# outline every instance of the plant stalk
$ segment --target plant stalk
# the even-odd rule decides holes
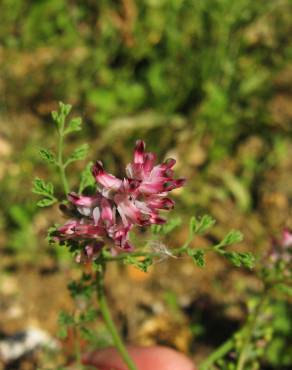
[[[106,299],[104,289],[104,271],[105,273],[104,265],[99,265],[100,269],[97,273],[96,277],[96,281],[97,295],[99,303],[99,308],[105,323],[112,337],[114,344],[116,348],[120,354],[124,362],[127,366],[129,370],[138,370],[132,359],[129,354],[123,342],[113,321],[111,317],[110,311]]]
[[[63,130],[61,130],[57,133],[59,134],[58,149],[58,157],[57,166],[58,166],[61,179],[66,197],[69,192],[69,187],[65,172],[65,167],[63,161],[63,145],[64,137]]]
[[[236,367],[236,370],[244,370],[246,362],[248,359],[248,351],[251,340],[257,323],[258,317],[262,310],[262,309],[268,298],[268,289],[266,286],[257,305],[254,310],[253,314],[252,314],[245,330],[243,329],[244,340],[243,343]]]
[[[234,346],[234,337],[233,337],[223,343],[220,347],[213,352],[200,364],[199,369],[200,370],[211,370],[214,363],[221,358],[231,351]]]

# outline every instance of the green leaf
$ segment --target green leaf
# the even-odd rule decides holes
[[[214,225],[216,221],[212,217],[208,215],[204,215],[202,218],[198,219],[196,217],[192,217],[189,224],[190,230],[191,235],[198,234],[202,234],[204,233]]]
[[[224,238],[220,243],[220,246],[225,246],[241,242],[243,239],[243,235],[240,231],[236,230],[231,230]]]
[[[89,145],[87,144],[82,144],[81,146],[75,149],[71,155],[67,160],[65,164],[65,166],[66,166],[72,162],[85,159],[87,155],[89,149]]]
[[[72,108],[72,105],[68,104],[64,104],[63,102],[59,102],[59,106],[60,114],[64,116],[65,117],[69,114]]]
[[[161,234],[166,235],[173,231],[174,229],[182,224],[182,221],[180,217],[176,217],[169,220],[166,224],[160,225],[152,225],[151,229],[154,235]]]
[[[57,122],[58,120],[59,115],[57,111],[52,111],[51,114],[53,121]]]
[[[33,185],[33,187],[32,192],[35,194],[46,196],[50,198],[54,198],[53,193],[54,195],[54,188],[52,183],[50,182],[47,183],[43,180],[39,178],[35,178]]]
[[[80,329],[80,334],[82,338],[83,339],[91,343],[95,343],[96,339],[96,332],[94,330],[86,328],[86,327],[81,326]]]
[[[50,164],[55,164],[56,162],[56,157],[54,153],[51,150],[42,148],[39,151],[39,153],[42,159],[46,162]]]
[[[80,315],[80,323],[85,323],[92,322],[97,318],[98,314],[97,310],[93,308],[89,308],[87,311]]]
[[[53,120],[57,125],[59,132],[59,134],[63,135],[64,127],[66,118],[70,112],[72,107],[70,104],[65,104],[61,102],[59,102],[59,110],[57,111],[53,111],[52,114],[52,118]]]
[[[70,121],[67,127],[64,132],[65,135],[70,133],[72,132],[76,132],[81,130],[82,119],[80,117],[76,117],[71,120]]]
[[[247,268],[251,269],[254,267],[255,259],[253,255],[251,253],[247,252],[237,252],[231,251],[233,252],[225,252],[223,253],[224,257],[228,259],[234,266],[239,267],[243,266]]]
[[[75,321],[73,316],[68,313],[64,311],[61,311],[58,318],[59,329],[57,334],[61,339],[65,339],[67,337],[68,333],[68,328],[75,325]]]
[[[40,207],[46,207],[51,205],[57,202],[57,199],[53,198],[46,198],[42,199],[37,202],[37,206]]]
[[[64,311],[61,311],[58,318],[58,324],[64,326],[71,326],[75,324],[75,322],[74,317],[70,314]]]
[[[197,266],[201,268],[205,266],[205,251],[203,249],[191,250],[193,249],[188,249],[187,253],[192,257]]]
[[[81,194],[85,188],[86,188],[89,186],[94,186],[95,184],[96,183],[91,171],[92,165],[93,167],[93,162],[89,162],[84,169],[81,174],[81,178],[79,188],[79,194]]]
[[[140,270],[144,272],[147,272],[148,268],[153,264],[153,260],[151,257],[147,257],[142,260],[138,260],[138,259],[132,256],[129,255],[123,260],[125,264],[134,266]]]

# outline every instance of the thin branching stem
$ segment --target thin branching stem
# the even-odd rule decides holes
[[[64,134],[64,127],[62,126],[58,131],[59,138],[58,143],[58,157],[57,164],[59,171],[65,194],[67,195],[69,192],[69,186],[66,175],[65,170],[65,165],[63,162],[63,154]]]
[[[137,368],[129,354],[123,342],[113,321],[111,317],[110,311],[106,299],[104,289],[104,279],[105,267],[104,263],[98,266],[99,270],[96,276],[96,283],[97,295],[99,304],[99,308],[104,321],[112,337],[114,344],[116,348],[120,354],[124,362],[127,366],[129,370],[137,370]]]
[[[248,360],[248,354],[253,335],[260,315],[261,315],[263,307],[268,299],[269,291],[270,289],[267,287],[265,287],[259,301],[256,306],[253,312],[249,318],[248,322],[246,326],[242,331],[243,338],[243,342],[236,367],[236,370],[244,370],[245,368],[246,361]]]
[[[207,357],[200,365],[199,370],[212,370],[214,365],[218,360],[222,358],[231,351],[234,347],[234,337],[231,338],[225,342],[218,348]]]

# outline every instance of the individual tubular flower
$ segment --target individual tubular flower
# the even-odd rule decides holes
[[[282,261],[287,263],[291,261],[292,259],[292,234],[288,229],[284,229],[282,233],[282,237],[279,241],[275,240],[273,241],[271,249],[268,254],[269,258],[273,263]]]
[[[284,229],[282,235],[282,237],[281,244],[283,248],[288,248],[292,247],[292,231],[291,233],[288,229]]]
[[[102,162],[97,161],[93,167],[92,172],[97,184],[96,194],[89,196],[70,193],[67,199],[75,209],[75,219],[69,221],[57,230],[57,238],[61,241],[78,241],[82,249],[79,260],[94,258],[98,255],[102,243],[110,245],[112,252],[123,251],[129,251],[133,249],[129,241],[129,232],[135,225],[142,226],[153,224],[161,224],[166,221],[159,214],[159,210],[171,210],[174,206],[174,201],[167,196],[169,191],[184,185],[185,179],[173,179],[173,167],[176,160],[170,159],[161,164],[155,165],[156,156],[152,153],[145,153],[145,143],[140,140],[136,142],[134,154],[134,161],[126,167],[126,177],[122,180],[105,171]]]

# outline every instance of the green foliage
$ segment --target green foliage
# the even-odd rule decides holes
[[[54,153],[51,150],[42,148],[39,151],[39,153],[41,157],[46,163],[51,164],[56,164],[56,157]]]
[[[68,104],[65,104],[61,102],[59,102],[59,110],[57,111],[53,111],[52,114],[53,121],[56,123],[59,133],[63,135],[64,133],[65,125],[65,121],[70,112],[72,108],[72,106]]]
[[[221,254],[234,265],[234,266],[239,267],[243,266],[244,267],[251,269],[253,268],[255,263],[255,259],[253,255],[251,253],[247,252],[236,252],[232,251],[234,252],[225,252]]]
[[[254,194],[266,180],[261,171],[270,166],[276,169],[282,159],[288,156],[290,127],[281,116],[282,105],[277,107],[277,119],[270,113],[273,108],[271,101],[284,97],[288,88],[281,86],[276,77],[288,64],[291,57],[289,42],[291,18],[291,3],[287,0],[274,2],[245,0],[151,1],[125,1],[69,2],[62,0],[25,1],[21,0],[2,0],[0,4],[0,36],[2,71],[0,84],[6,98],[0,103],[0,111],[35,111],[46,120],[51,104],[61,98],[74,103],[77,111],[82,113],[89,125],[85,135],[98,137],[97,151],[108,159],[109,143],[115,143],[112,149],[118,159],[125,153],[119,135],[124,134],[126,144],[141,132],[151,138],[151,145],[160,148],[162,157],[171,148],[178,152],[186,153],[184,165],[188,166],[188,155],[198,140],[207,154],[207,161],[198,178],[198,185],[205,172],[212,175],[213,159],[223,158],[232,162],[233,173],[220,174],[221,188],[209,191],[205,182],[196,194],[191,190],[183,212],[191,205],[201,202],[205,208],[211,208],[210,199],[214,196],[221,199],[229,193],[241,210],[252,211]],[[17,183],[28,184],[26,170],[35,165],[27,151],[22,153],[19,168],[13,163],[1,185],[3,205],[0,216],[1,232],[8,235],[8,245],[19,251],[27,250],[37,245],[31,223],[36,211],[24,204],[28,190],[23,186],[20,193]],[[215,246],[197,249],[190,245],[196,235],[212,231],[213,223],[205,216],[200,219],[193,218],[190,224],[189,238],[183,247],[169,253],[179,257],[188,254],[200,268],[204,266],[207,252],[215,252],[236,266],[251,268],[254,262],[251,254],[229,250],[232,244],[241,241],[241,235],[235,230]],[[291,339],[287,332],[291,325],[289,305],[275,310],[272,322],[277,335],[266,352],[266,356],[275,369],[284,366],[291,366],[291,357],[286,348]],[[52,116],[59,133],[68,140],[81,129],[82,122],[79,117],[70,119],[71,106],[60,103],[59,108]],[[87,149],[83,146],[75,149],[68,159],[64,150],[62,164],[57,150],[42,148],[39,155],[45,162],[58,169],[85,158]],[[61,188],[57,182],[54,187],[40,179],[36,179],[33,192],[42,197],[37,204],[42,207],[56,203]],[[243,141],[257,136],[265,148],[260,157],[249,155],[241,161],[234,157]],[[95,184],[88,165],[81,175],[79,193],[90,190]],[[181,222],[172,220],[165,225],[152,228],[156,238],[168,236]],[[89,283],[83,282],[83,286],[71,286],[77,299],[83,290],[90,297]],[[145,271],[153,261],[134,258],[130,262]],[[280,283],[276,286],[281,299],[291,294],[289,285]],[[93,340],[94,334],[91,329],[80,327],[82,337]],[[150,108],[154,114],[148,119],[144,111]],[[235,368],[235,363],[220,366],[225,369]],[[27,141],[26,147],[39,145],[33,142]],[[12,171],[20,171],[21,176],[14,176]],[[51,148],[53,142],[48,142],[47,147]],[[205,200],[208,191],[212,194]],[[116,120],[124,116],[131,118]],[[68,180],[75,184],[72,176]],[[139,122],[140,111],[143,119]]]
[[[33,186],[33,193],[40,195],[43,195],[49,197],[53,197],[54,192],[54,188],[52,183],[50,182],[46,183],[45,181],[39,178],[35,178]]]
[[[175,217],[177,218],[170,218],[165,224],[161,225],[153,225],[152,224],[151,229],[154,235],[166,235],[170,233],[176,228],[182,224],[182,219],[179,217]]]
[[[223,247],[227,246],[232,244],[241,242],[243,239],[243,235],[240,231],[236,230],[231,230],[224,238],[219,244],[220,248]]]
[[[57,101],[60,96],[67,101],[73,101],[91,121],[103,127],[110,125],[113,118],[134,114],[149,107],[164,114],[183,113],[193,122],[192,117],[196,114],[195,128],[198,134],[210,137],[209,154],[214,159],[232,151],[232,143],[250,132],[267,132],[272,121],[266,112],[266,104],[271,93],[273,76],[287,62],[291,6],[290,1],[275,2],[244,0],[164,1],[124,2],[120,3],[100,1],[92,5],[87,2],[77,2],[69,3],[64,0],[29,1],[29,6],[22,0],[3,0],[0,6],[1,19],[0,40],[5,57],[3,61],[3,85],[8,104],[20,107],[31,106],[34,102],[47,99],[43,91],[49,89],[50,101]],[[79,119],[75,119],[65,131],[66,134],[80,129]],[[32,67],[37,78],[31,79],[26,71]],[[62,115],[67,115],[71,107],[63,106]],[[55,111],[53,119],[58,119]],[[59,126],[63,122],[59,116]],[[277,56],[272,52],[277,49]]]
[[[148,268],[153,264],[153,258],[150,256],[148,256],[142,259],[142,260],[138,258],[134,257],[129,254],[123,259],[123,262],[128,265],[132,265],[136,267],[138,269],[144,272],[147,272]]]
[[[65,135],[69,134],[73,132],[77,132],[81,130],[82,119],[79,117],[75,117],[69,121],[68,125],[65,130],[64,133]]]
[[[202,268],[203,267],[205,266],[205,250],[201,249],[191,250],[193,249],[188,249],[187,254],[192,257],[197,266]]]
[[[8,247],[15,251],[21,259],[29,260],[36,258],[36,253],[37,241],[35,233],[31,222],[32,214],[32,210],[29,204],[24,204],[22,205],[11,205],[9,212],[9,217],[14,225],[11,230],[9,239],[8,243]]]
[[[73,299],[74,298],[75,299],[79,297],[83,297],[87,299],[87,300],[91,298],[94,293],[95,289],[95,288],[92,281],[92,275],[83,273],[80,279],[72,281],[68,284],[68,288],[70,293]]]
[[[289,305],[289,302],[279,301],[274,301],[271,305],[272,310],[273,314],[273,320],[271,321],[271,325],[273,333],[273,337],[269,344],[265,353],[267,362],[275,368],[285,367],[284,366],[288,367],[292,365],[292,355],[291,351],[287,350],[288,346],[286,344],[291,343],[292,337],[292,324],[291,305]]]
[[[43,180],[39,178],[35,178],[32,191],[35,194],[40,195],[45,197],[37,202],[38,207],[44,207],[49,206],[57,202],[57,198],[55,198],[54,193],[54,187],[52,183],[51,182],[47,182],[47,183]]]
[[[88,144],[82,144],[81,146],[75,149],[71,155],[70,155],[65,163],[65,167],[69,165],[71,163],[79,160],[83,160],[86,158],[89,148]]]
[[[68,333],[68,328],[72,327],[75,325],[75,321],[73,316],[68,313],[64,311],[61,311],[58,318],[58,322],[59,326],[58,335],[59,338],[64,339],[67,337]]]
[[[205,215],[199,219],[193,216],[190,221],[190,233],[194,235],[197,234],[203,234],[209,229],[214,226],[216,222],[212,217],[208,215]]]
[[[91,172],[91,169],[93,165],[93,162],[89,162],[81,173],[80,180],[79,190],[79,194],[83,192],[86,188],[95,186],[96,183],[94,178]]]

